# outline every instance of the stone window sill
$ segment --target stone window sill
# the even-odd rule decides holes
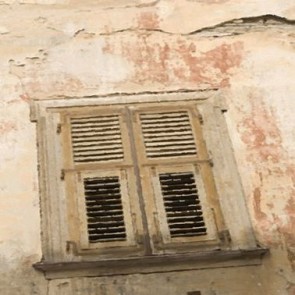
[[[75,262],[38,262],[32,266],[37,270],[43,272],[48,279],[67,278],[73,277],[94,276],[123,275],[141,273],[156,273],[183,270],[189,270],[213,268],[257,265],[261,264],[263,256],[268,253],[268,249],[262,248],[254,248],[256,249],[238,250],[227,250],[209,251],[172,255],[147,256],[122,259]]]

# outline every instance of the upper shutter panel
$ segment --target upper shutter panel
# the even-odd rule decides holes
[[[178,112],[148,113],[140,113],[140,119],[147,158],[158,158],[192,156],[197,154],[194,136],[188,112],[186,111],[182,111]]]
[[[182,237],[193,237],[207,234],[207,230],[205,224],[197,186],[195,182],[195,178],[193,172],[176,172],[174,173],[163,173],[159,174],[159,178],[166,216],[171,238]]]
[[[121,131],[120,119],[119,115],[107,115],[103,116],[92,116],[76,118],[71,118],[71,133],[74,163],[83,163],[122,160],[124,156]]]

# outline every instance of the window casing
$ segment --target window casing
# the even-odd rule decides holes
[[[223,226],[223,222],[210,164],[202,134],[200,118],[195,103],[184,103],[175,105],[171,104],[153,104],[127,105],[123,106],[62,109],[58,111],[62,123],[60,133],[63,150],[64,167],[63,171],[68,203],[78,218],[71,220],[74,224],[71,241],[75,243],[80,254],[88,252],[108,255],[151,255],[155,253],[164,253],[170,250],[179,251],[193,249],[199,244],[205,245],[211,244],[217,246],[220,242],[218,236],[219,226]]]
[[[163,102],[151,95],[143,104],[141,97],[134,101],[122,104],[119,97],[109,103],[100,104],[99,98],[80,101],[74,98],[71,102],[40,102],[36,107],[38,126],[42,223],[44,260],[48,262],[73,261],[91,261],[163,256],[226,249],[255,248],[255,242],[243,200],[243,196],[226,136],[220,107],[208,100],[195,98],[195,94],[181,101],[177,95],[163,96]],[[234,187],[225,187],[232,181]]]

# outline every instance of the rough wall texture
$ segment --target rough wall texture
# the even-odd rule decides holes
[[[183,294],[195,290],[218,290],[218,294],[239,294],[295,295],[295,191],[294,187],[295,175],[294,122],[295,104],[293,94],[295,90],[295,5],[293,0],[251,1],[232,0],[142,1],[136,0],[104,1],[0,1],[0,114],[0,193],[0,273],[0,294],[154,294]],[[262,267],[257,267],[176,273],[157,275],[140,275],[112,278],[46,281],[43,276],[32,269],[31,264],[41,259],[40,222],[35,134],[35,126],[29,120],[29,104],[32,99],[65,98],[103,94],[202,89],[220,88],[228,106],[226,117],[251,219],[258,242],[271,249],[271,255],[265,258]]]

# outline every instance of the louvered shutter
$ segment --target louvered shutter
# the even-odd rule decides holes
[[[154,208],[148,213],[154,216],[153,220],[149,221],[150,230],[155,232],[154,247],[163,249],[171,247],[179,247],[183,244],[201,241],[214,241],[217,237],[213,214],[207,199],[207,192],[198,163],[205,163],[208,167],[208,162],[204,155],[198,113],[191,107],[177,107],[163,106],[162,110],[156,107],[137,109],[136,114],[138,124],[137,139],[143,151],[138,151],[142,169],[145,178],[151,178],[150,183],[144,182],[144,190],[155,197],[151,199],[146,195],[147,208]],[[149,190],[148,185],[154,189]]]
[[[82,247],[88,249],[131,246],[136,244],[136,239],[133,220],[132,219],[132,213],[129,187],[128,189],[127,171],[121,170],[107,170],[105,171],[81,172],[79,186],[79,206],[80,216],[82,216],[83,240]]]
[[[198,241],[210,241],[216,239],[216,231],[212,214],[210,207],[206,198],[206,192],[200,172],[196,166],[189,164],[173,165],[170,166],[164,165],[153,168],[152,179],[152,185],[154,189],[155,203],[158,219],[158,223],[160,234],[163,244],[174,244]]]
[[[123,150],[121,130],[119,115],[108,115],[106,116],[93,116],[78,118],[71,118],[71,132],[74,163],[90,163],[111,161],[122,160],[124,156]]]
[[[69,145],[65,144],[64,153],[68,154],[66,162],[66,180],[75,188],[69,187],[69,195],[77,195],[77,202],[71,202],[76,207],[80,217],[80,224],[73,222],[81,231],[80,247],[86,250],[99,249],[100,253],[113,253],[113,249],[141,249],[148,247],[148,239],[152,240],[153,250],[172,249],[181,244],[193,245],[192,242],[215,241],[217,235],[211,207],[216,205],[214,189],[209,188],[212,176],[203,142],[198,114],[191,104],[179,106],[146,104],[95,110],[78,110],[65,114],[67,130],[65,142],[70,141]],[[222,216],[217,209],[215,216]],[[143,237],[143,232],[150,235]]]
[[[205,235],[207,231],[203,215],[202,207],[199,196],[199,191],[196,184],[194,173],[190,172],[177,172],[175,173],[163,173],[159,174],[159,179],[167,221],[171,238],[178,237],[191,237]]]
[[[116,248],[132,247],[137,245],[138,225],[138,207],[134,201],[136,197],[132,164],[131,160],[127,126],[126,126],[123,111],[115,109],[112,111],[96,110],[86,111],[76,111],[71,114],[66,114],[66,120],[68,128],[67,132],[70,143],[69,150],[73,151],[68,155],[68,174],[71,174],[71,183],[77,187],[77,210],[80,217],[80,248],[85,249],[100,249],[101,253],[107,253]]]
[[[86,206],[87,222],[89,242],[94,243],[98,242],[125,241],[126,239],[126,228],[124,220],[124,215],[122,201],[121,186],[119,176],[109,176],[107,177],[86,177],[83,182]]]
[[[188,111],[182,111],[178,112],[172,111],[171,112],[153,113],[144,113],[140,114],[140,119],[146,154],[148,158],[159,158],[176,157],[193,156],[197,154],[196,146]]]

